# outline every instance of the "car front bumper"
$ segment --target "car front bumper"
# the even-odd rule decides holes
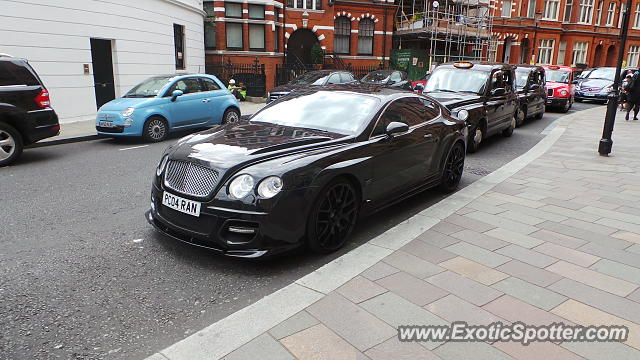
[[[151,201],[151,209],[145,214],[147,221],[162,233],[183,242],[212,250],[223,255],[236,257],[253,258],[271,256],[291,250],[303,245],[303,239],[306,233],[306,212],[298,209],[306,209],[303,192],[285,195],[269,212],[241,210],[218,206],[216,199],[202,203],[199,217],[185,214],[162,205],[162,195],[164,191],[155,184],[152,186]]]
[[[99,135],[114,136],[142,136],[143,124],[143,120],[137,119],[133,116],[127,117],[123,117],[120,112],[110,111],[100,111],[96,117],[96,130]],[[101,126],[101,122],[106,122],[111,124],[111,126]]]
[[[595,92],[590,92],[576,91],[574,96],[576,99],[585,100],[599,100],[604,101],[608,100],[609,93]]]
[[[545,102],[547,106],[564,106],[570,101],[570,97],[547,97]]]

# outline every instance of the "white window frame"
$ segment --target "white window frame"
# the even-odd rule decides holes
[[[597,12],[596,26],[600,26],[601,24],[602,16],[602,12],[604,1],[601,1],[598,3]]]
[[[613,23],[615,19],[615,17],[616,3],[612,2],[610,2],[609,5],[607,12],[606,24],[604,25],[609,27],[613,26]]]
[[[527,12],[527,17],[530,18],[535,18],[535,14],[536,0],[529,0]]]
[[[618,23],[617,27],[621,29],[623,17],[624,12],[626,11],[627,3],[623,2],[621,5],[619,14],[618,19]]]
[[[559,65],[564,65],[564,58],[565,60],[567,41],[565,40],[561,41],[560,40],[556,62]]]
[[[557,21],[558,19],[559,12],[560,2],[559,0],[545,0],[544,5],[543,16],[542,18],[546,20],[553,20]]]
[[[573,46],[572,65],[581,64],[587,63],[586,62],[588,50],[588,42],[586,41],[577,41],[579,42],[575,42]]]
[[[502,2],[502,6],[501,17],[507,18],[511,18],[512,2],[511,0],[503,0]]]
[[[555,44],[555,39],[540,39],[538,50],[538,64],[549,65],[553,63],[553,55]]]
[[[566,0],[564,10],[563,18],[563,22],[570,23],[571,21],[571,17],[573,2],[573,0]]]
[[[636,6],[634,14],[634,18],[633,27],[635,29],[640,29],[640,3],[637,3]]]
[[[322,10],[322,0],[288,0],[288,2],[287,7],[292,8],[298,9],[317,10]],[[307,6],[309,1],[311,3],[311,7]]]
[[[592,24],[593,14],[594,0],[580,0],[580,12],[579,16],[578,23],[583,24]]]
[[[627,59],[627,66],[637,67],[640,59],[640,45],[631,45],[628,52]]]

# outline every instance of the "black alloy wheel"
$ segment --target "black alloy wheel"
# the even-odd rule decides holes
[[[524,105],[518,112],[517,117],[517,121],[516,126],[519,126],[523,124],[527,116],[526,109],[526,108]]]
[[[347,180],[338,178],[330,183],[319,195],[310,213],[307,225],[308,244],[311,250],[318,253],[329,253],[337,250],[343,246],[356,225],[359,211],[359,203],[357,191],[351,183]]]
[[[465,150],[463,144],[459,142],[456,142],[449,152],[443,169],[442,178],[440,185],[440,190],[446,193],[451,193],[457,189],[461,180],[463,174],[465,158]]]

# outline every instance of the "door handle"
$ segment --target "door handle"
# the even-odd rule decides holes
[[[207,99],[204,99],[201,101],[207,103],[210,102],[210,99],[206,98]]]

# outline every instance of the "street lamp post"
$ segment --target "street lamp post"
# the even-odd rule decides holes
[[[620,34],[619,36],[620,42],[615,75],[612,90],[608,96],[607,112],[606,113],[602,137],[599,143],[598,151],[601,156],[607,156],[611,151],[613,142],[612,137],[619,95],[619,88],[623,59],[626,43],[631,5],[629,0],[624,11],[623,16]]]

